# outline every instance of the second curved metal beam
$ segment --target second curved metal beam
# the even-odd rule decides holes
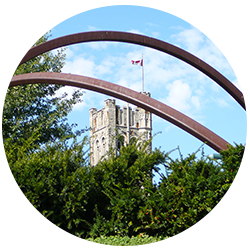
[[[163,52],[171,55],[182,60],[191,65],[202,72],[208,76],[221,86],[225,90],[245,109],[245,104],[243,95],[241,91],[232,84],[229,80],[216,70],[212,67],[197,57],[184,50],[166,42],[150,37],[133,33],[112,31],[96,31],[92,32],[86,32],[74,34],[69,35],[50,40],[34,47],[29,50],[22,60],[19,65],[45,52],[61,47],[65,46],[84,42],[103,41],[111,41],[124,42],[136,44],[152,48]]]
[[[46,72],[40,73],[32,73],[14,76],[11,81],[9,87],[21,85],[40,83],[55,84],[65,85],[87,89],[112,96],[128,102],[138,106],[161,117],[166,120],[174,124],[197,138],[211,147],[215,150],[219,152],[221,150],[226,150],[229,143],[210,130],[205,127],[187,116],[172,108],[152,98],[127,88],[121,86],[116,84],[93,78],[82,76],[70,74]]]

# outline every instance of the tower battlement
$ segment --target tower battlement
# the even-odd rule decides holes
[[[130,142],[132,138],[139,139],[139,141],[145,141],[149,140],[152,136],[152,114],[144,109],[137,107],[133,109],[128,105],[121,108],[119,105],[116,105],[116,99],[106,99],[104,108],[97,110],[96,108],[92,108],[89,110],[90,118],[90,149],[91,155],[90,162],[92,166],[96,165],[101,158],[109,151],[110,147],[116,148],[116,153],[120,150],[121,145],[121,141],[117,140],[117,133],[119,134],[119,138],[122,138],[122,142],[126,145]],[[150,92],[143,92],[144,95],[150,96]],[[146,150],[151,150],[152,148],[151,143]]]

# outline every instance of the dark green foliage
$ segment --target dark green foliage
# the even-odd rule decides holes
[[[137,148],[136,143],[132,143],[126,147],[121,146],[120,155],[116,158],[113,154],[110,159],[102,162],[93,168],[93,171],[95,178],[94,182],[97,186],[93,192],[93,199],[98,202],[101,196],[101,201],[98,205],[98,212],[93,229],[90,234],[91,236],[100,235],[126,235],[131,236],[135,234],[134,229],[140,225],[140,221],[137,217],[141,206],[144,206],[148,196],[156,190],[156,188],[152,183],[152,170],[156,170],[156,166],[165,161],[165,154],[156,149],[155,151],[150,154],[144,152],[144,147],[140,150]]]
[[[198,160],[196,158],[196,153],[192,154],[185,158],[178,159],[174,161],[170,158],[168,160],[169,163],[165,165],[167,171],[171,170],[171,174],[167,177],[163,177],[158,189],[154,196],[150,196],[147,206],[143,208],[139,216],[143,226],[139,229],[146,232],[150,235],[162,235],[173,236],[185,230],[195,224],[210,212],[219,202],[228,190],[239,168],[244,152],[244,145],[236,145],[236,147],[229,146],[228,150],[221,152],[222,157],[222,161],[217,163],[205,157]]]
[[[86,143],[86,138],[80,143],[75,142],[69,147],[63,140],[52,144],[48,144],[41,149],[37,149],[33,152],[33,145],[29,151],[30,146],[36,138],[31,138],[21,146],[6,142],[5,147],[6,155],[12,172],[20,188],[28,199],[38,211],[55,224],[63,229],[79,236],[81,231],[86,231],[86,224],[83,219],[85,216],[88,199],[87,194],[90,188],[90,181],[88,178],[88,168],[86,168],[87,163],[84,159],[88,156],[82,151]]]
[[[10,139],[5,141],[5,150],[8,161],[13,174],[18,184],[25,195],[32,204],[48,219],[63,229],[71,233],[84,238],[89,237],[95,237],[103,235],[115,235],[130,236],[134,235],[134,228],[139,226],[140,221],[137,218],[140,207],[144,205],[148,195],[156,190],[151,181],[152,175],[152,169],[156,169],[156,165],[164,160],[164,154],[157,150],[149,154],[137,149],[135,144],[120,148],[122,149],[119,157],[111,156],[110,160],[101,163],[94,167],[89,167],[88,161],[83,160],[87,157],[83,152],[83,148],[86,143],[84,140],[81,144],[74,142],[70,147],[65,141],[61,141],[54,143],[48,143],[44,146],[34,148],[33,143],[39,136],[39,134],[30,138],[21,145],[13,144]]]
[[[5,143],[6,154],[13,174],[19,186],[29,200],[44,216],[63,229],[80,237],[105,244],[126,245],[146,244],[158,240],[175,235],[192,226],[210,212],[218,203],[227,191],[231,184],[238,170],[244,151],[244,145],[230,146],[228,150],[221,152],[222,161],[214,162],[205,157],[197,159],[195,153],[184,158],[173,160],[167,154],[156,149],[150,153],[145,152],[142,146],[141,151],[136,147],[136,143],[121,147],[119,156],[111,155],[109,160],[105,160],[94,167],[89,167],[86,154],[82,151],[86,141],[79,144],[75,141],[71,146],[62,141],[48,144],[42,148],[30,147],[35,136],[27,141],[22,146]],[[157,164],[165,164],[166,170],[171,173],[168,177],[163,176],[159,186],[152,184],[152,170],[158,171]]]

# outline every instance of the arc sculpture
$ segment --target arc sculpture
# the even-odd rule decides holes
[[[77,87],[91,90],[118,98],[138,106],[153,113],[174,124],[197,138],[219,152],[221,150],[226,150],[229,143],[210,130],[187,116],[176,110],[152,98],[122,86],[105,81],[93,78],[71,74],[46,72],[42,72],[40,73],[32,73],[14,76],[11,81],[9,87],[12,87],[20,85],[40,83],[57,84]]]
[[[68,35],[53,39],[46,42],[38,45],[30,49],[26,54],[22,60],[19,65],[45,52],[61,47],[79,43],[98,41],[105,41],[122,42],[135,44],[145,46],[150,48],[155,49],[173,56],[185,62],[199,70],[213,80],[218,84],[226,91],[245,109],[245,105],[244,98],[242,92],[235,87],[229,80],[212,67],[197,57],[186,51],[173,45],[163,41],[150,37],[133,33],[113,31],[96,31],[92,32],[85,32]]]
[[[70,74],[46,72],[32,73],[14,76],[11,81],[9,87],[28,84],[42,83],[66,85],[87,89],[112,96],[136,105],[155,114],[172,123],[194,136],[217,151],[226,150],[229,143],[210,130],[189,117],[174,109],[152,98],[119,85],[98,79],[82,76]],[[173,45],[160,40],[145,36],[132,33],[112,31],[97,31],[93,32],[86,32],[69,35],[50,40],[34,47],[29,50],[22,60],[19,65],[41,54],[54,49],[65,46],[84,42],[103,41],[124,42],[136,44],[152,48],[171,55],[191,65],[212,79],[226,91],[245,109],[245,104],[243,94],[226,78],[216,70],[206,63],[188,52]]]

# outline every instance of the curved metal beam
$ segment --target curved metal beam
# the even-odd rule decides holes
[[[138,106],[155,114],[172,123],[194,136],[214,149],[219,152],[221,150],[226,150],[229,143],[202,125],[187,116],[172,108],[154,99],[142,94],[122,86],[101,80],[88,77],[70,74],[45,72],[41,73],[32,73],[14,76],[11,81],[9,87],[21,85],[40,83],[55,84],[65,85],[87,89],[112,96],[128,102]]]
[[[178,58],[191,65],[205,74],[212,79],[217,83],[226,91],[245,109],[245,105],[244,98],[242,92],[235,87],[231,82],[216,70],[212,67],[200,59],[186,51],[166,42],[160,40],[145,36],[132,33],[112,31],[97,31],[93,32],[86,32],[74,34],[69,35],[50,40],[34,47],[29,50],[22,60],[19,65],[45,52],[61,47],[74,44],[86,42],[101,41],[113,41],[131,43],[140,45],[152,48],[166,53]]]

